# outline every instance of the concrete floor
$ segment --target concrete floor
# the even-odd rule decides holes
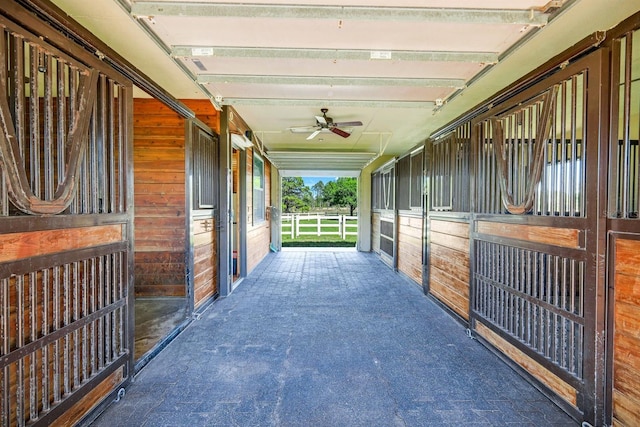
[[[269,255],[240,285],[231,296],[219,299],[140,372],[122,400],[111,405],[95,422],[95,426],[386,426],[475,425],[496,426],[574,426],[579,425],[477,341],[467,337],[464,328],[422,293],[419,287],[392,271],[373,254],[341,251],[289,251]]]

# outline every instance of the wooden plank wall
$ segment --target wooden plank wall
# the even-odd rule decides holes
[[[135,212],[135,296],[182,296],[186,295],[185,276],[185,256],[186,228],[185,201],[185,120],[156,99],[134,99],[134,190]]]
[[[417,216],[399,215],[398,220],[398,269],[413,280],[418,284],[422,285],[422,231],[423,221],[421,216]]]
[[[614,281],[614,298],[613,321],[614,325],[613,348],[613,426],[640,426],[640,254],[640,240],[617,238],[615,242],[615,257],[610,265],[615,266]]]
[[[194,264],[193,268],[194,282],[194,306],[196,309],[217,293],[218,278],[218,262],[217,241],[215,221],[211,219],[202,219],[194,221],[193,225],[194,229]]]
[[[269,252],[269,247],[271,240],[270,219],[267,215],[264,222],[253,224],[253,194],[252,190],[253,166],[253,150],[249,149],[247,152],[246,178],[247,190],[247,222],[248,226],[247,239],[247,273],[251,272]],[[271,166],[267,159],[263,157],[264,163],[265,185],[265,208],[271,207]]]
[[[469,269],[469,224],[465,222],[457,222],[438,219],[429,219],[430,227],[430,239],[429,250],[430,258],[429,281],[430,293],[464,319],[469,320],[469,286],[470,282]]]

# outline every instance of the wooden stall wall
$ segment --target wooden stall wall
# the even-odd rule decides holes
[[[638,89],[640,82],[640,17],[636,16],[627,28],[621,28],[622,34],[613,41],[611,119],[608,227],[609,243],[608,347],[607,404],[607,424],[627,427],[640,425],[640,213],[640,144],[640,93]]]
[[[260,157],[264,163],[264,169],[263,173],[264,183],[263,195],[264,199],[264,219],[259,219],[254,216],[254,204],[259,202],[254,199],[254,195],[258,197],[252,189],[254,188],[254,175],[253,173],[255,149],[247,149],[246,177],[247,183],[247,221],[248,225],[247,238],[247,273],[251,272],[269,252],[271,240],[271,227],[268,207],[271,206],[271,166],[266,158]]]
[[[185,252],[187,219],[186,212],[186,170],[185,162],[186,148],[185,119],[156,99],[134,99],[134,162],[135,218],[135,296],[186,296],[186,256]]]
[[[427,273],[426,288],[430,294],[466,323],[469,319],[470,281],[470,237],[469,220],[470,198],[470,164],[471,130],[470,122],[466,122],[434,141],[430,141],[427,147],[430,161],[430,201],[427,224],[427,252],[425,258],[425,269]]]
[[[397,224],[396,266],[399,271],[422,287],[423,253],[423,225],[424,173],[424,146],[422,145],[403,156],[396,162],[397,177],[396,196],[396,204],[398,211],[396,220]]]
[[[132,83],[74,44],[13,1],[0,5],[0,154],[3,158],[0,173],[0,391],[0,425],[73,425],[129,378],[132,370],[131,305],[133,224],[130,163],[131,142]],[[38,35],[25,30],[23,26],[38,30]]]

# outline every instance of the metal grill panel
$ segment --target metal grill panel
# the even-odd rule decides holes
[[[0,369],[3,373],[0,385],[0,392],[3,397],[1,425],[6,426],[34,422],[118,359],[127,354],[124,325],[126,317],[127,279],[126,252],[120,250],[97,256],[93,256],[0,279]]]
[[[475,313],[479,316],[513,337],[570,374],[581,379],[583,375],[584,314],[585,270],[584,262],[556,255],[484,241],[475,241]]]
[[[5,68],[8,77],[3,91],[7,94],[9,108],[19,150],[19,161],[23,162],[29,187],[34,196],[45,201],[52,201],[68,173],[73,170],[70,136],[78,125],[76,116],[79,108],[79,92],[82,80],[88,69],[85,65],[41,41],[0,26],[0,66]],[[121,125],[125,109],[123,87],[107,76],[101,75],[98,80],[97,95],[92,109],[88,138],[83,137],[84,154],[80,159],[80,171],[73,201],[66,211],[72,214],[122,213],[124,209],[124,163],[119,161],[126,135]],[[9,216],[22,214],[9,202],[4,175],[1,183],[3,189],[0,193],[0,216]]]
[[[432,167],[432,210],[439,211],[469,212],[470,208],[470,158],[471,136],[471,124],[467,122],[445,137],[434,142],[433,146]]]
[[[551,99],[549,137],[536,135],[544,105],[542,96],[536,97],[499,116],[503,127],[502,153],[497,153],[497,145],[493,142],[496,132],[495,125],[488,119],[476,125],[479,141],[476,194],[476,211],[480,213],[508,213],[502,201],[504,196],[499,180],[504,179],[507,193],[517,204],[525,201],[528,187],[534,177],[536,144],[538,140],[548,140],[543,151],[540,179],[534,190],[533,208],[530,213],[541,216],[585,217],[585,185],[586,181],[584,135],[586,96],[585,73],[579,73],[557,84],[555,100]],[[505,169],[503,178],[498,172],[497,156],[502,159]]]
[[[613,90],[612,96],[614,101],[613,106],[614,126],[617,118],[617,127],[613,132],[612,161],[611,174],[610,203],[609,216],[614,218],[633,219],[639,219],[640,203],[640,153],[639,149],[640,131],[640,64],[637,60],[640,55],[640,30],[636,30],[617,41],[616,49],[619,60],[617,67],[619,67],[617,90]]]

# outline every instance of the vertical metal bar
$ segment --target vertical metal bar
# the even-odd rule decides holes
[[[26,319],[25,318],[25,291],[24,276],[21,274],[16,277],[16,336],[17,334],[16,345],[19,350],[25,345],[25,331],[24,331]],[[24,372],[24,358],[20,358],[17,362],[16,377],[16,416],[18,425],[24,426],[25,421],[25,395]]]
[[[24,114],[25,110],[24,106],[25,102],[25,70],[24,43],[23,39],[12,34],[10,37],[12,47],[13,55],[11,56],[12,62],[10,70],[13,72],[12,78],[13,82],[13,98],[14,124],[17,140],[22,157],[26,159],[26,137],[25,132],[28,128],[25,124],[25,119]]]
[[[571,93],[571,112],[570,123],[571,135],[570,146],[571,150],[570,153],[571,165],[567,182],[567,186],[570,194],[569,207],[569,216],[577,216],[579,211],[581,216],[583,213],[577,204],[581,189],[576,185],[577,183],[576,174],[578,170],[577,145],[577,141],[576,137],[577,131],[577,93],[579,89],[577,82],[577,77],[573,76],[571,81],[573,89]]]
[[[558,305],[564,310],[566,310],[567,288],[567,280],[570,273],[569,267],[571,262],[574,261],[563,257],[562,264],[561,299]],[[566,331],[567,327],[566,322],[567,320],[563,315],[562,320],[561,339],[562,347],[560,365],[565,368],[568,367],[566,355],[567,355],[567,338]]]
[[[89,276],[90,302],[89,306],[90,308],[90,313],[97,311],[97,294],[98,268],[97,263],[98,257],[91,258],[91,271]],[[90,375],[95,375],[98,371],[97,349],[99,344],[97,341],[98,330],[97,325],[97,319],[91,323],[90,333],[91,337],[90,342],[91,342],[90,349]]]
[[[111,285],[112,281],[112,254],[104,255],[105,270],[104,275],[105,279],[104,284],[104,289],[101,293],[104,297],[104,302],[102,306],[105,307],[111,303],[111,295],[112,289]],[[104,352],[105,363],[107,364],[111,362],[110,358],[111,354],[111,337],[112,329],[111,315],[110,313],[105,316],[104,343]]]
[[[118,158],[118,171],[117,175],[118,181],[118,213],[124,212],[125,208],[125,169],[124,165],[125,153],[125,141],[126,131],[124,126],[127,121],[127,112],[123,100],[125,96],[125,92],[123,91],[121,86],[118,86],[118,110],[119,114],[118,127],[118,148],[117,152]]]
[[[570,291],[569,310],[572,314],[576,314],[575,306],[576,294],[576,261],[571,259],[571,270]],[[576,369],[575,358],[575,322],[571,320],[570,329],[570,339],[569,346],[570,350],[569,355],[570,364],[569,367],[570,371],[575,373]]]
[[[45,338],[49,334],[51,326],[49,322],[50,314],[50,305],[51,301],[50,296],[52,283],[51,270],[49,268],[43,271],[43,281],[42,285],[43,291],[42,326],[42,334]],[[42,408],[43,412],[47,412],[50,408],[50,384],[49,363],[50,359],[49,354],[49,344],[42,347]]]
[[[7,43],[7,34],[5,28],[0,28],[0,66],[7,70],[11,70],[9,58],[9,47]],[[0,216],[8,216],[9,206],[7,184],[5,181],[4,173],[0,173]],[[7,94],[9,97],[9,101],[11,101],[11,96],[8,85],[8,80],[4,89],[7,90]]]
[[[38,419],[38,404],[37,397],[38,383],[37,354],[35,351],[29,354],[28,358],[30,362],[29,375],[29,403],[30,421],[34,421]],[[30,327],[29,342],[35,342],[38,338],[38,306],[37,295],[38,283],[37,272],[31,272],[29,275]]]
[[[83,260],[82,262],[83,270],[82,268],[81,299],[82,310],[81,313],[83,318],[89,315],[89,282],[90,268],[88,260]],[[88,363],[88,344],[90,340],[89,333],[88,334],[89,328],[86,324],[82,327],[82,378],[83,382],[89,378]]]
[[[53,270],[53,331],[60,329],[60,266],[55,266]],[[56,339],[54,344],[53,365],[53,369],[54,381],[53,385],[54,389],[54,403],[61,401],[61,393],[60,378],[61,374],[60,369],[60,340]]]
[[[108,104],[107,117],[108,144],[107,151],[107,159],[109,167],[107,172],[108,184],[108,195],[107,199],[108,203],[105,207],[107,212],[114,213],[116,209],[116,160],[115,139],[114,104],[115,100],[114,83],[112,80],[108,80],[107,100]]]
[[[54,71],[51,56],[45,53],[43,59],[45,69],[44,76],[44,104],[43,139],[44,161],[44,197],[47,201],[53,199],[54,193],[54,171],[53,128],[54,130],[53,113],[54,109],[53,104],[53,75]]]
[[[4,277],[0,282],[1,287],[0,292],[0,308],[2,315],[0,318],[1,324],[0,323],[1,345],[2,355],[7,355],[10,351],[10,314],[11,310],[10,293],[10,279]],[[11,387],[10,376],[10,369],[8,365],[3,368],[0,389],[1,393],[0,395],[2,411],[2,418],[1,423],[3,427],[8,427],[11,423],[11,410],[10,391]],[[2,49],[5,46],[3,42]],[[0,31],[1,34],[5,31]]]
[[[99,309],[105,308],[104,301],[105,277],[105,259],[103,255],[98,258],[98,277],[96,293],[97,291],[97,305]],[[98,370],[103,370],[105,360],[104,357],[104,318],[103,316],[98,319],[97,354],[98,360]]]
[[[629,196],[630,174],[630,154],[631,146],[630,134],[631,114],[631,93],[632,71],[632,65],[633,37],[627,36],[626,41],[624,72],[623,128],[624,161],[622,164],[622,182],[623,186],[622,195],[623,217],[628,219],[630,210]]]
[[[108,205],[108,196],[106,192],[107,178],[105,171],[107,162],[106,155],[106,149],[108,142],[107,119],[107,110],[106,99],[108,90],[106,76],[101,74],[99,80],[99,88],[97,100],[98,112],[95,117],[97,121],[97,132],[95,142],[96,161],[92,179],[94,183],[95,192],[91,210],[92,213],[102,213]]]
[[[561,90],[558,92],[561,98],[560,107],[556,104],[555,108],[559,108],[560,120],[560,137],[558,142],[560,150],[559,161],[559,181],[558,188],[560,193],[558,210],[561,216],[566,216],[566,199],[567,195],[566,182],[566,148],[567,139],[566,135],[567,131],[567,115],[568,111],[567,100],[567,94],[568,90],[566,80],[561,83]]]
[[[56,143],[57,169],[57,185],[63,182],[65,174],[66,155],[67,117],[67,98],[66,94],[67,90],[67,78],[70,73],[68,68],[59,58],[56,62],[57,68],[57,115],[56,119],[57,125]]]
[[[73,348],[72,369],[73,377],[72,390],[81,387],[80,374],[80,331],[76,328],[73,332]],[[76,261],[73,264],[73,273],[72,277],[73,295],[72,303],[73,307],[72,320],[74,322],[80,319],[79,307],[80,297],[80,262]]]
[[[70,319],[71,303],[72,295],[71,297],[70,272],[70,264],[64,264],[63,271],[63,291],[62,295],[63,315],[63,326],[67,326],[71,323]],[[65,334],[63,341],[63,381],[64,393],[65,395],[71,393],[70,376],[70,339],[69,334]]]
[[[36,197],[41,197],[40,178],[40,109],[39,84],[39,76],[38,63],[41,51],[37,46],[29,45],[30,61],[29,91],[30,90],[28,114],[29,118],[30,140],[28,145],[29,157],[29,175],[31,188]]]

